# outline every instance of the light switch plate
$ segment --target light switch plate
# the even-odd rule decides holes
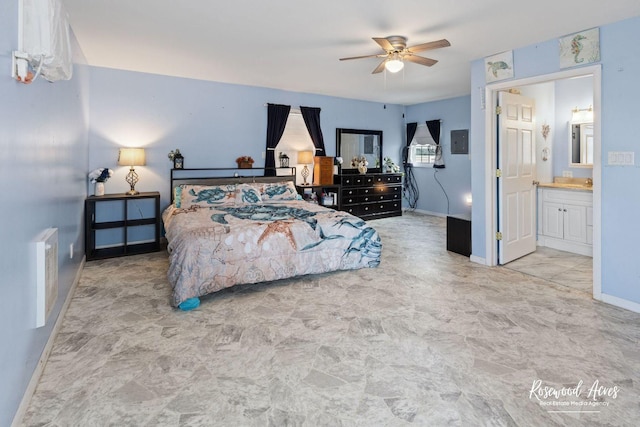
[[[608,152],[608,165],[621,166],[635,166],[635,152]]]

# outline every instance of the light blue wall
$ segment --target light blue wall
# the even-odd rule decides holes
[[[640,44],[636,42],[640,37],[640,16],[601,27],[600,32],[602,75],[602,194],[602,293],[640,304],[640,265],[637,261],[637,243],[640,239],[640,227],[636,224],[640,208],[640,172],[637,161],[634,167],[609,166],[605,164],[608,151],[632,151],[638,156],[638,137],[635,123],[637,119],[637,101],[640,97]],[[485,112],[481,107],[481,89],[485,88],[483,59],[471,63],[471,121],[472,171],[473,193],[472,252],[474,256],[485,258],[485,222],[490,219],[485,216],[486,197],[484,188],[485,166]],[[536,45],[514,50],[514,67],[516,79],[559,72],[557,39],[553,39]]]
[[[335,156],[335,128],[371,129],[383,131],[384,153],[399,161],[400,146],[403,142],[403,107],[399,106],[263,88],[211,82],[100,68],[91,68],[91,95],[90,168],[103,167],[115,168],[115,176],[108,181],[106,188],[107,193],[123,192],[128,189],[124,179],[128,168],[116,166],[119,145],[142,146],[147,147],[147,165],[136,169],[141,179],[136,187],[140,191],[161,191],[163,207],[169,204],[169,175],[172,164],[166,156],[171,149],[179,148],[185,157],[186,168],[207,167],[236,167],[235,159],[241,155],[248,155],[257,160],[253,167],[263,167],[262,154],[265,150],[267,115],[266,103],[277,103],[295,106],[321,107],[321,124],[328,156]]]
[[[18,18],[18,1],[5,1],[0,4],[0,135],[0,191],[5,202],[1,215],[0,240],[0,368],[0,426],[10,425],[65,299],[78,271],[84,251],[82,222],[83,202],[85,196],[88,150],[88,100],[87,96],[88,70],[86,66],[75,66],[72,81],[51,83],[39,80],[29,85],[20,84],[10,79],[11,60],[10,53],[17,48]],[[31,254],[32,242],[44,229],[57,226],[59,234],[59,294],[56,306],[46,326],[35,329],[35,291]],[[70,259],[69,247],[72,242],[75,247],[74,258]],[[85,63],[80,54],[76,61]]]
[[[467,214],[471,212],[471,207],[466,204],[465,196],[471,193],[471,163],[469,155],[461,154],[451,155],[451,130],[461,130],[470,128],[470,95],[438,101],[413,105],[406,107],[405,116],[405,123],[422,122],[438,119],[442,120],[441,125],[441,143],[443,150],[445,169],[423,168],[414,168],[414,173],[419,190],[417,209],[434,213],[447,214]],[[435,180],[435,172],[449,199],[449,209],[447,209],[447,199],[444,192]]]

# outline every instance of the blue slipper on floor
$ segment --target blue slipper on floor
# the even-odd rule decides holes
[[[200,305],[200,299],[198,298],[189,298],[181,303],[178,307],[182,310],[184,311],[188,311],[192,310],[196,308]]]

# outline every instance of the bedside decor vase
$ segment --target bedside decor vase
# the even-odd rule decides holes
[[[105,193],[105,189],[104,182],[96,182],[95,184],[94,195],[97,196],[103,196]]]
[[[361,164],[357,167],[360,174],[366,174],[368,169],[366,165]]]

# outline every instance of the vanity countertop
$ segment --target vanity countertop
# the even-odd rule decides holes
[[[553,188],[574,190],[581,191],[587,191],[591,192],[593,191],[591,179],[587,178],[575,178],[563,177],[555,176],[552,183],[539,183],[538,186],[540,187]]]
[[[584,184],[557,183],[539,183],[537,187],[552,188],[563,189],[581,191],[586,191],[591,192],[593,191],[592,186],[588,186]]]

